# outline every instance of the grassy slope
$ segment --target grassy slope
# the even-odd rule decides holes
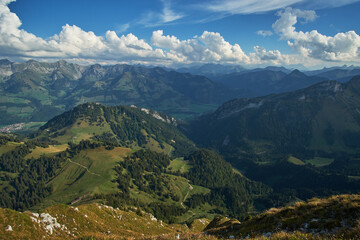
[[[61,143],[67,143],[69,142],[78,143],[82,140],[87,140],[94,136],[95,135],[99,135],[103,133],[104,132],[110,132],[111,130],[110,126],[106,123],[97,125],[98,124],[89,124],[89,120],[87,119],[78,119],[74,124],[68,127],[63,128],[58,132],[64,132],[64,134],[53,139],[60,142]]]
[[[30,211],[22,213],[7,209],[0,209],[0,239],[112,239],[204,239],[233,238],[238,239],[249,236],[253,239],[291,239],[295,240],[316,239],[360,239],[360,225],[357,219],[360,212],[360,195],[340,195],[324,199],[313,199],[306,202],[297,203],[293,206],[277,209],[271,209],[264,213],[247,220],[241,223],[237,220],[223,217],[216,217],[210,224],[208,219],[198,219],[187,227],[183,225],[168,225],[155,219],[151,215],[144,212],[137,213],[130,211],[123,211],[99,204],[88,204],[76,207],[76,208],[64,205],[56,205],[39,211],[39,213],[46,213],[54,217],[59,225],[53,228],[53,234],[46,230],[49,223],[40,222],[44,218],[33,215]],[[6,231],[10,225],[13,231]],[[207,234],[200,234],[201,230]]]
[[[68,203],[88,193],[109,193],[117,191],[116,185],[112,181],[115,176],[114,168],[118,161],[121,161],[126,154],[130,152],[130,149],[117,147],[112,150],[107,150],[103,147],[95,149],[90,149],[84,150],[78,155],[70,161],[67,161],[59,173],[50,183],[53,187],[53,193],[42,203],[46,206],[56,203]]]
[[[254,237],[263,235],[266,232],[268,236],[273,235],[273,239],[352,239],[359,239],[360,235],[360,225],[357,219],[360,212],[360,195],[339,195],[324,199],[315,198],[305,202],[299,202],[294,205],[278,209],[273,208],[262,214],[256,216],[248,220],[241,223],[231,220],[223,218],[216,219],[210,224],[206,230],[210,233],[223,237],[233,235],[239,237],[243,237],[249,235]]]
[[[189,165],[188,161],[187,161],[182,158],[178,158],[171,161],[169,167],[168,165],[168,170],[170,170],[174,172],[180,171],[180,173],[184,173],[188,172],[191,166]]]
[[[175,238],[175,234],[179,231],[183,232],[188,230],[184,226],[176,225],[169,225],[153,219],[151,215],[144,213],[140,216],[133,212],[126,212],[103,205],[94,204],[80,206],[76,208],[63,205],[56,205],[40,211],[39,213],[47,213],[55,218],[60,227],[55,227],[52,234],[45,229],[48,224],[33,222],[30,217],[32,217],[36,220],[41,220],[41,217],[36,217],[29,212],[22,213],[7,209],[0,209],[0,239],[71,239],[77,238],[94,239],[127,239],[131,237],[138,239],[152,236],[154,237],[162,235],[168,239]],[[8,225],[12,227],[13,231],[5,231]]]
[[[40,147],[36,147],[36,148],[32,150],[33,151],[26,156],[25,155],[25,159],[36,158],[34,159],[38,158],[42,155],[47,155],[49,156],[54,155],[63,151],[65,151],[68,146],[68,144],[62,144],[60,145],[48,145],[50,146],[46,148]]]
[[[13,142],[9,142],[4,145],[0,146],[0,155],[7,152],[12,150],[14,149],[21,144],[23,143]]]

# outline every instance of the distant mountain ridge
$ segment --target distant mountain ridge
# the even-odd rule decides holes
[[[97,102],[109,105],[128,105],[133,104],[170,113],[196,114],[198,108],[217,105],[236,96],[235,92],[205,77],[171,71],[170,72],[158,67],[154,68],[148,68],[140,66],[123,65],[102,66],[98,64],[85,66],[60,61],[53,63],[40,63],[32,60],[24,63],[14,63],[3,59],[0,63],[0,94],[4,97],[0,105],[0,124],[6,124],[24,121],[47,121],[52,117],[79,104],[87,102]]]
[[[296,69],[292,71],[285,69],[272,67],[274,68],[257,69],[250,71],[223,75],[215,80],[233,89],[238,90],[241,97],[255,97],[264,96],[270,94],[288,92],[293,91],[307,87],[320,82],[328,80],[328,78],[315,76],[308,76]]]
[[[293,70],[282,67],[270,66],[265,68],[247,69],[241,66],[233,65],[207,64],[174,70],[164,68],[122,64],[103,66],[97,64],[86,66],[60,61],[52,63],[39,62],[32,60],[22,63],[15,63],[3,58],[0,62],[0,93],[3,97],[0,103],[0,125],[5,125],[22,122],[45,122],[54,116],[85,102],[97,102],[108,105],[128,105],[132,104],[166,113],[184,119],[215,110],[221,104],[236,97],[256,97],[297,90],[330,79],[336,79],[344,83],[355,75],[360,74],[359,67],[346,67],[332,68],[303,73],[297,70]]]
[[[211,79],[215,79],[217,77],[222,75],[227,74],[246,71],[247,69],[239,65],[227,65],[215,64],[207,63],[209,64],[205,64],[196,66],[188,67],[184,67],[176,69],[176,71],[183,73],[190,73],[196,75],[202,75],[207,77]]]
[[[177,69],[177,71],[190,73],[198,75],[204,75],[215,81],[223,84],[232,89],[237,90],[240,97],[258,97],[276,93],[280,93],[298,90],[326,80],[336,80],[340,82],[346,82],[355,76],[360,75],[360,67],[352,66],[343,66],[327,68],[311,71],[299,71],[298,69],[281,67],[279,66],[270,66],[262,68],[247,69],[241,66],[233,65],[207,64],[203,65]]]

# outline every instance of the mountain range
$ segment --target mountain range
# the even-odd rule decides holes
[[[240,66],[213,64],[208,64],[175,70],[157,67],[133,66],[124,64],[104,66],[98,64],[86,66],[60,61],[53,63],[38,62],[33,60],[22,63],[15,63],[3,58],[0,62],[0,92],[2,96],[0,104],[0,125],[5,125],[23,122],[45,122],[53,117],[82,103],[89,102],[96,102],[108,105],[135,105],[156,110],[176,117],[180,119],[187,119],[214,110],[226,101],[238,97],[255,97],[297,90],[325,80],[337,80],[345,82],[355,75],[359,74],[359,67],[344,67],[324,69],[318,71],[302,72],[281,67],[271,67],[252,69],[246,69]]]
[[[236,96],[235,92],[202,76],[197,76],[170,71],[166,71],[161,68],[149,68],[138,66],[123,65],[103,66],[98,65],[82,66],[62,61],[51,63],[41,63],[32,60],[24,63],[14,63],[3,59],[0,63],[0,93],[3,97],[0,106],[1,115],[0,124],[9,124],[18,122],[39,121],[46,121],[57,115],[82,103],[89,102],[97,102],[109,105],[128,105],[132,104],[176,114],[196,114],[204,109],[212,109],[226,100]]]

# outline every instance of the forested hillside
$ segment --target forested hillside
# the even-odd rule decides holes
[[[272,189],[266,185],[247,179],[234,169],[217,154],[205,149],[199,149],[176,128],[177,123],[175,119],[148,109],[121,106],[108,107],[98,104],[86,103],[52,119],[27,139],[20,140],[13,135],[1,135],[0,162],[2,172],[1,185],[3,193],[0,199],[1,206],[18,210],[35,209],[59,203],[71,204],[91,201],[102,202],[114,207],[125,209],[130,206],[136,206],[167,222],[188,222],[202,216],[211,218],[220,213],[241,218],[257,210],[255,203],[272,193]]]

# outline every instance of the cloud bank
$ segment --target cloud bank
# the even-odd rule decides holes
[[[75,25],[65,25],[60,32],[46,39],[41,38],[20,28],[22,23],[16,14],[11,12],[7,5],[15,0],[0,0],[0,57],[14,59],[63,59],[87,62],[111,63],[122,62],[130,63],[159,64],[168,65],[182,63],[210,63],[208,62],[239,64],[255,64],[282,65],[302,63],[306,59],[309,63],[312,59],[324,61],[342,61],[359,62],[360,37],[353,31],[339,33],[332,37],[323,35],[314,30],[310,32],[296,31],[295,25],[299,21],[314,21],[317,17],[315,11],[304,11],[288,8],[278,12],[279,19],[273,25],[273,30],[283,39],[288,41],[288,45],[297,51],[297,55],[285,55],[276,50],[267,50],[260,46],[255,46],[253,52],[246,54],[238,43],[232,44],[225,40],[220,33],[205,31],[199,36],[188,39],[182,40],[172,35],[165,35],[162,29],[153,32],[149,43],[131,33],[119,36],[115,31],[107,31],[104,36],[97,36],[93,31],[85,31]],[[172,21],[182,17],[172,12],[169,5],[164,1],[163,21]],[[270,36],[272,31],[260,31],[256,33],[265,36]]]
[[[7,5],[13,0],[0,0],[0,52],[2,57],[34,58],[75,59],[87,59],[91,62],[98,61],[138,62],[167,63],[205,63],[210,62],[233,63],[250,64],[257,63],[261,60],[269,60],[274,61],[276,56],[281,54],[277,52],[267,52],[263,49],[250,55],[246,55],[238,44],[231,44],[224,39],[219,33],[204,31],[201,36],[185,40],[180,40],[176,36],[164,35],[162,30],[154,31],[151,38],[151,45],[142,39],[139,39],[131,33],[119,37],[115,31],[107,31],[105,36],[97,36],[91,31],[85,31],[77,26],[67,24],[63,26],[61,32],[47,39],[43,39],[21,29],[21,22],[17,15],[11,12]],[[170,21],[178,18],[169,12],[164,11],[164,21]],[[166,4],[165,9],[169,9]]]

